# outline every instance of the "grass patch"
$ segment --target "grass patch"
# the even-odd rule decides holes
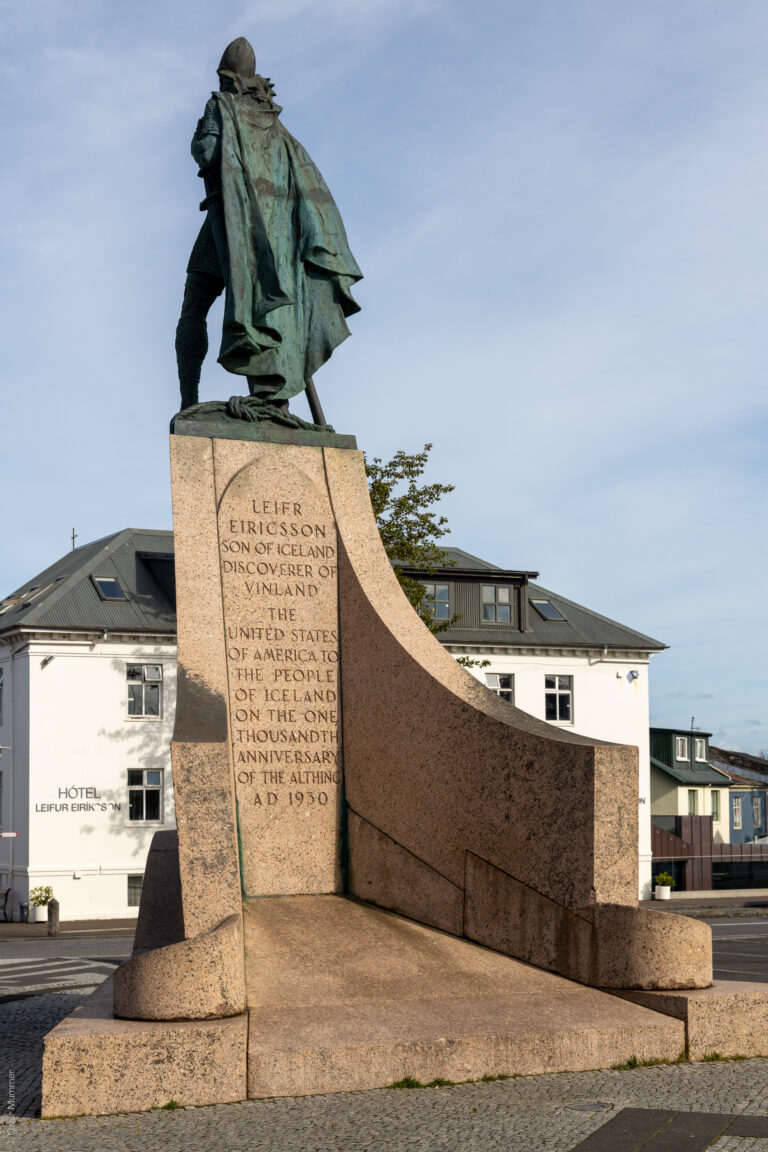
[[[611,1066],[611,1070],[619,1071],[630,1070],[642,1067],[647,1067],[663,1065],[670,1066],[689,1062],[687,1054],[683,1051],[676,1059],[654,1058],[640,1060],[636,1056],[632,1056],[626,1063]]]
[[[387,1086],[391,1089],[408,1089],[442,1087],[452,1087],[458,1084],[464,1084],[499,1081],[514,1078],[507,1074],[486,1075],[478,1079],[470,1079],[458,1082],[443,1078],[437,1078],[427,1083],[422,1082],[412,1077],[408,1076]]]

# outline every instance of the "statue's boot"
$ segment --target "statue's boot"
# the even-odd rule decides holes
[[[287,399],[275,399],[276,394],[285,383],[281,377],[273,375],[264,376],[248,376],[247,378],[250,395],[259,400],[271,404],[277,410],[283,412],[289,412],[289,404]]]

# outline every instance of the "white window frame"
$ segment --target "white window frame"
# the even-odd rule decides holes
[[[515,681],[514,674],[502,672],[502,673],[485,673],[486,686],[492,691],[511,704],[514,704],[514,695]],[[501,685],[501,679],[508,681],[508,685]]]
[[[128,821],[130,826],[149,825],[157,826],[164,824],[164,769],[149,769],[133,768],[127,770],[128,806]],[[158,818],[146,819],[146,793],[158,791]],[[135,793],[142,792],[142,809],[145,815],[141,818],[132,818],[131,813],[131,792]],[[141,774],[142,782],[131,783],[131,774]],[[159,783],[148,781],[147,776],[155,774],[159,776]]]
[[[3,780],[4,770],[0,767],[0,828],[4,827],[4,778]]]
[[[4,702],[4,668],[0,666],[0,727],[4,722],[3,718],[4,712],[3,706]]]
[[[685,761],[689,761],[689,748],[688,737],[684,736],[675,736],[675,748],[676,760]]]
[[[753,794],[752,799],[752,804],[753,826],[755,831],[762,830],[763,826],[762,809],[760,794]]]
[[[734,796],[731,798],[732,806],[732,817],[734,830],[741,830],[742,826],[742,817],[741,796]]]
[[[159,721],[163,719],[163,664],[159,662],[152,663],[147,661],[126,661],[126,719],[130,721]],[[130,711],[131,687],[138,684],[154,686],[158,685],[158,714],[144,712],[133,713]],[[142,668],[141,680],[129,679],[129,669]],[[146,693],[142,690],[142,709],[145,708]],[[157,676],[152,675],[153,671],[157,671]]]
[[[698,789],[688,789],[688,816],[698,816]]]
[[[694,753],[696,762],[702,762],[706,763],[706,740],[703,738],[694,738]]]
[[[721,816],[720,789],[715,789],[710,792],[711,806],[711,814],[714,822],[719,822]]]
[[[549,723],[568,724],[574,724],[574,678],[572,674],[564,675],[553,673],[545,674],[545,718]],[[547,717],[547,705],[550,699],[555,700],[556,717]],[[561,714],[562,709],[561,705],[564,700],[568,700],[568,716],[564,718]],[[546,686],[548,680],[554,680],[554,685],[550,687]]]

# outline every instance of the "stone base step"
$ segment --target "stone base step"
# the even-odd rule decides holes
[[[246,900],[244,914],[249,1026],[249,1097],[310,1094],[385,1086],[408,1076],[426,1083],[438,1078],[457,1081],[502,1074],[509,1075],[605,1068],[631,1059],[677,1059],[684,1047],[683,1022],[660,1015],[370,905],[337,896],[292,896]]]
[[[113,1019],[111,979],[46,1036],[43,1063],[43,1117],[140,1111],[169,1103],[197,1105],[268,1096],[295,1095],[376,1088],[410,1077],[423,1082],[605,1068],[632,1059],[676,1059],[685,1046],[685,1021],[534,968],[480,946],[363,903],[337,896],[293,896],[247,900],[244,905],[248,1014],[223,1020],[152,1022]]]
[[[691,1060],[698,1060],[718,1054],[725,1057],[746,1056],[768,1056],[768,983],[733,981],[715,981],[711,988],[677,991],[629,991],[614,993],[623,999],[683,1021],[686,1028],[686,1046]]]

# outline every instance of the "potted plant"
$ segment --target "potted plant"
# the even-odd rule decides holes
[[[663,870],[654,877],[655,887],[654,898],[658,900],[669,900],[671,895],[671,891],[674,886],[674,880],[671,874]]]
[[[51,886],[40,886],[30,890],[29,895],[29,922],[41,922],[47,918],[47,911],[41,911],[47,908],[48,903],[53,899],[53,891]]]

